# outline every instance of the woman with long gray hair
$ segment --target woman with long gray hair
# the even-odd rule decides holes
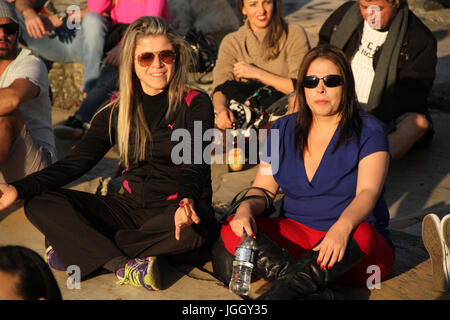
[[[212,194],[210,168],[207,159],[194,162],[194,131],[202,137],[205,130],[213,128],[214,118],[212,103],[207,94],[192,89],[187,83],[190,54],[189,47],[161,18],[147,16],[138,19],[130,25],[125,34],[120,57],[120,97],[99,111],[93,118],[87,134],[66,158],[41,171],[8,185],[0,185],[0,208],[6,207],[19,198],[25,199],[25,212],[30,221],[44,234],[51,245],[47,250],[48,263],[55,269],[63,270],[70,265],[79,265],[82,279],[97,271],[105,269],[115,273],[121,284],[127,283],[153,290],[162,288],[158,270],[158,256],[176,257],[193,256],[208,245],[216,227],[211,201]],[[111,148],[117,145],[121,160],[125,165],[121,192],[104,196],[60,188],[80,177],[100,161]],[[184,148],[181,156],[172,151],[177,142],[171,140],[172,133],[178,129],[190,134],[190,151]]]

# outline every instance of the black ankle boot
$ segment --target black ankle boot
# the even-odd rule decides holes
[[[268,281],[282,280],[288,274],[293,270],[293,267],[296,262],[294,258],[283,248],[282,248],[266,235],[262,231],[258,231],[256,238],[256,244],[257,248],[254,266],[254,274],[259,277],[261,277]]]
[[[253,275],[257,277],[261,277],[268,281],[282,280],[291,271],[296,261],[293,259],[287,251],[279,246],[266,235],[262,231],[258,231],[256,238],[256,244],[257,248],[255,256]],[[212,265],[215,276],[221,281],[228,285],[231,278],[232,270],[233,256],[227,251],[221,238],[212,246]]]
[[[311,250],[299,259],[293,267],[293,270],[281,280],[273,282],[271,288],[257,299],[262,300],[290,300],[306,298],[325,289],[328,283],[338,278],[359,262],[362,257],[362,253],[356,241],[350,237],[343,259],[337,263],[330,269],[324,268],[322,271],[317,263],[319,251],[315,251]]]
[[[232,275],[233,265],[233,255],[227,251],[221,237],[219,237],[217,241],[212,245],[211,252],[211,260],[213,269],[213,273],[215,277],[221,281],[226,285],[228,285]]]

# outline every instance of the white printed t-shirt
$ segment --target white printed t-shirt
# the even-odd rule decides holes
[[[52,126],[51,104],[49,94],[49,87],[48,72],[45,65],[41,59],[35,56],[29,49],[19,48],[17,57],[9,64],[0,77],[0,88],[4,88],[9,86],[17,79],[24,79],[28,80],[40,88],[39,95],[21,104],[19,108],[27,128],[36,143],[44,147],[55,158],[55,144]]]
[[[360,46],[351,60],[351,64],[355,81],[355,87],[358,99],[360,103],[365,104],[368,102],[370,91],[375,74],[375,70],[373,68],[373,58],[376,52],[384,43],[387,37],[388,31],[379,31],[371,27],[367,21],[364,21],[364,27]]]

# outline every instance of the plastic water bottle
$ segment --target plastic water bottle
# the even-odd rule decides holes
[[[253,267],[255,253],[256,247],[255,240],[245,234],[240,245],[236,248],[234,256],[232,276],[229,285],[229,290],[239,295],[248,295],[250,288],[251,278]]]

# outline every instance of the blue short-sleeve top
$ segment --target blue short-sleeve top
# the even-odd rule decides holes
[[[316,230],[327,231],[337,220],[345,209],[355,197],[359,161],[370,154],[380,151],[389,152],[386,128],[379,120],[361,110],[362,127],[359,141],[356,137],[347,142],[342,142],[338,148],[332,152],[339,136],[340,125],[336,130],[311,181],[307,177],[303,160],[300,154],[300,148],[295,148],[295,128],[297,113],[291,114],[278,119],[272,126],[260,160],[271,164],[273,177],[284,193],[284,197],[280,215],[290,218]],[[389,221],[389,211],[383,196],[384,188],[373,210],[369,214],[365,220],[372,224],[390,243],[390,237],[387,228]]]

